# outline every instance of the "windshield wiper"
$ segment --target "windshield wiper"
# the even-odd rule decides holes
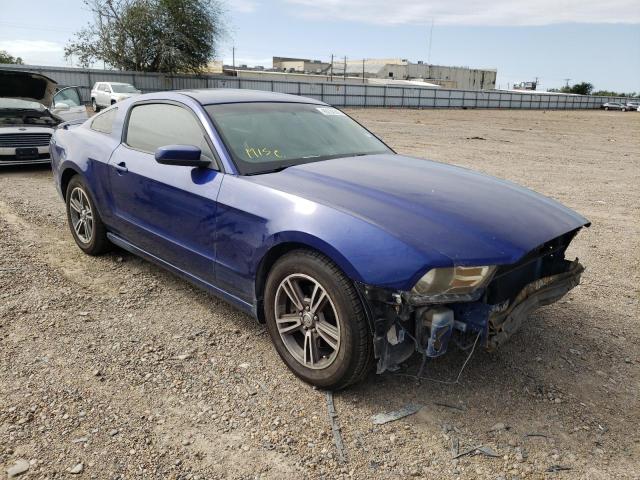
[[[283,165],[285,166],[281,166],[271,169],[267,170],[263,170],[255,172],[247,173],[247,175],[259,175],[264,174],[275,173],[280,172],[294,165]]]

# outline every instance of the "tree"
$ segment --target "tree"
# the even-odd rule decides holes
[[[590,95],[592,90],[593,90],[593,86],[591,83],[585,82],[580,82],[582,83],[575,84],[571,87],[570,88],[568,93],[578,94],[583,95]]]
[[[21,57],[14,57],[6,51],[4,50],[0,50],[0,64],[15,64],[22,65],[23,61]]]
[[[571,86],[565,86],[558,89],[553,88],[548,90],[550,92],[562,93],[569,94],[590,95],[593,88],[593,84],[586,82],[582,82]]]
[[[84,0],[93,15],[93,21],[85,28],[76,33],[74,38],[65,46],[65,57],[77,56],[81,65],[87,66],[96,61],[102,61],[111,66],[123,70],[146,71],[171,73],[182,72],[198,72],[216,55],[218,43],[225,34],[222,7],[218,0]]]
[[[640,97],[640,93],[633,92],[627,93],[619,92],[604,90],[598,90],[600,91],[593,92],[592,95],[594,96],[598,96],[621,97],[627,97],[629,98]]]

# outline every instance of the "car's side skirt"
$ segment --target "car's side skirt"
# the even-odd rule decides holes
[[[179,268],[168,262],[136,246],[119,236],[108,231],[107,235],[108,239],[114,244],[133,254],[141,257],[166,269],[197,286],[206,290],[220,298],[228,302],[257,319],[257,311],[256,306],[243,300],[212,284]]]

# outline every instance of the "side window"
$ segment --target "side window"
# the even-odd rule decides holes
[[[133,148],[153,154],[160,147],[168,145],[192,145],[200,148],[203,156],[213,160],[214,156],[208,144],[205,139],[205,135],[199,122],[190,111],[185,108],[169,104],[144,104],[138,106],[134,106],[130,113],[126,137],[126,144]]]
[[[90,128],[95,131],[107,134],[112,134],[113,125],[117,112],[117,108],[112,108],[94,117],[91,123]]]

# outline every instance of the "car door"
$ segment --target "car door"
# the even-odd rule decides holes
[[[109,162],[109,187],[113,200],[113,211],[117,229],[123,238],[137,247],[184,271],[209,283],[213,283],[215,253],[214,242],[217,195],[224,175],[218,169],[214,151],[200,121],[190,108],[176,102],[154,102],[135,103],[129,110],[123,130],[123,141],[113,153]],[[154,153],[160,147],[174,144],[193,145],[200,148],[204,157],[211,160],[210,168],[198,168],[160,164],[155,161]]]
[[[54,95],[52,105],[50,111],[62,118],[66,121],[80,119],[84,119],[88,118],[86,108],[81,99],[81,96],[78,87],[67,87],[59,91]]]

